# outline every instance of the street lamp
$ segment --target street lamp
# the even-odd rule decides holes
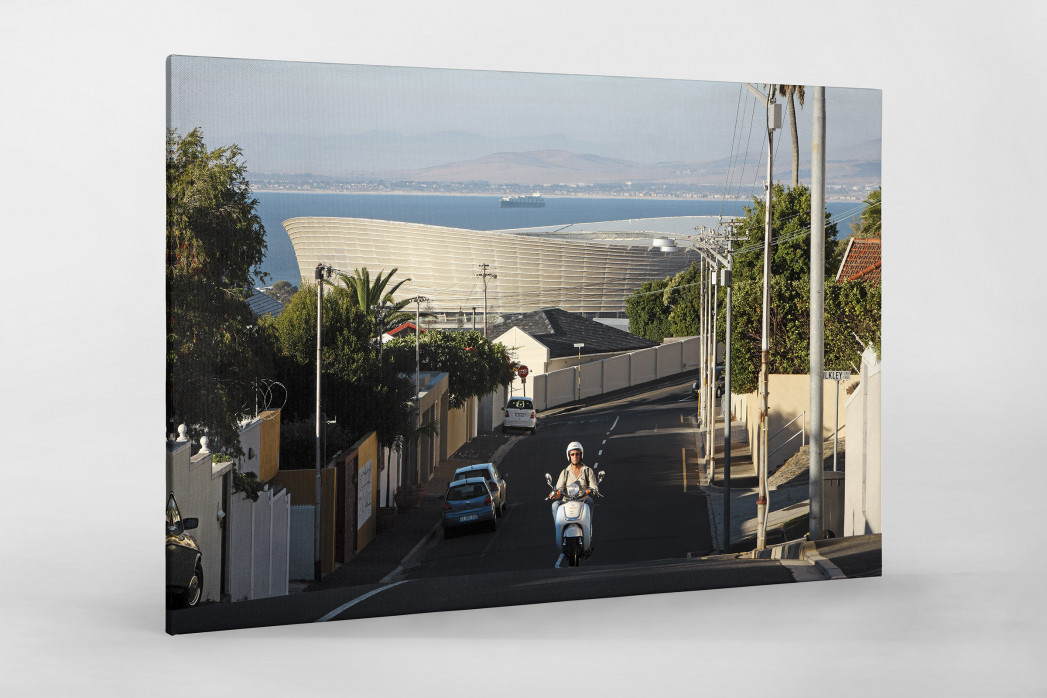
[[[574,343],[574,347],[578,349],[578,363],[577,368],[578,376],[577,399],[580,400],[581,398],[581,349],[585,346],[584,343]]]
[[[333,269],[330,265],[325,265],[321,263],[315,269],[315,279],[317,283],[317,324],[316,347],[316,383],[315,394],[316,398],[315,411],[316,416],[315,431],[315,500],[314,523],[314,580],[319,581],[321,577],[321,526],[320,521],[321,497],[321,357],[322,306],[323,288],[324,279],[332,277]]]

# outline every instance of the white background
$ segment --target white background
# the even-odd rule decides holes
[[[465,662],[491,693],[693,694],[727,690],[733,695],[1047,695],[1037,668],[1045,655],[1043,519],[1043,271],[1044,53],[1041,34],[1047,11],[1033,2],[1001,3],[527,2],[183,2],[5,3],[0,51],[0,190],[5,298],[1,328],[3,469],[0,490],[0,692],[9,695],[301,695],[305,692],[471,694],[444,667]],[[652,596],[172,637],[164,635],[159,544],[163,376],[164,58],[170,54],[869,87],[883,89],[884,273],[884,578]],[[565,658],[580,657],[586,680],[565,684]]]

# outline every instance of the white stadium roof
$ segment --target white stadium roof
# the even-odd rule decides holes
[[[294,247],[303,281],[311,284],[317,264],[331,265],[345,275],[364,266],[373,273],[398,269],[393,281],[410,278],[397,292],[397,298],[426,296],[435,312],[457,312],[460,308],[483,307],[483,263],[496,278],[487,278],[487,304],[490,313],[526,312],[545,307],[558,307],[571,312],[609,314],[624,312],[626,297],[646,281],[667,278],[698,260],[698,254],[688,248],[668,255],[650,247],[652,236],[682,237],[700,224],[715,225],[717,217],[695,217],[603,222],[511,231],[477,231],[412,223],[354,218],[298,217],[283,222]]]

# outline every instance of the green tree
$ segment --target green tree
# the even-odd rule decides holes
[[[335,286],[324,293],[321,338],[321,410],[330,417],[338,416],[339,429],[328,432],[328,453],[349,445],[368,431],[375,430],[382,445],[391,445],[399,435],[408,435],[413,428],[409,401],[413,393],[413,384],[394,367],[392,356],[378,354],[376,337],[377,327],[374,317],[363,309],[345,286]],[[262,319],[262,324],[276,351],[277,375],[290,389],[285,411],[293,422],[307,424],[315,420],[316,286],[305,285],[290,301],[278,317]],[[306,456],[296,456],[303,466],[311,465],[314,454],[310,451]]]
[[[647,281],[626,299],[626,314],[629,320],[629,332],[637,336],[659,342],[669,335],[669,314],[671,309],[663,302],[664,291],[670,279]]]
[[[513,366],[507,350],[502,344],[491,342],[480,331],[447,332],[431,330],[421,335],[418,346],[421,370],[448,372],[448,402],[451,408],[459,408],[471,397],[487,395],[497,387],[507,385],[513,381]],[[415,363],[415,336],[394,338],[387,346],[390,354],[394,355],[393,362],[403,370],[409,367],[412,376]]]
[[[840,282],[828,277],[825,281],[824,306],[824,364],[828,370],[845,370],[859,365],[862,348],[855,336],[879,349],[881,332],[880,286],[876,284],[858,281]],[[772,277],[770,289],[771,300],[769,320],[769,372],[781,374],[805,374],[809,372],[810,282],[809,277],[793,280]],[[762,281],[748,280],[733,285],[732,290],[731,390],[737,394],[756,391],[761,358],[762,330]],[[722,301],[719,309],[718,332],[722,341],[725,311]]]
[[[788,99],[792,148],[792,189],[799,188],[799,147],[795,104],[798,100],[801,107],[804,105],[805,89],[803,85],[778,85],[778,94]]]
[[[263,278],[259,268],[266,252],[265,231],[256,212],[258,202],[252,198],[240,149],[235,145],[209,150],[198,128],[182,137],[174,130],[167,130],[166,177],[166,238],[167,386],[166,415],[169,429],[184,422],[193,440],[207,432],[215,449],[237,456],[242,454],[239,438],[239,422],[253,410],[255,382],[269,369],[264,345],[254,331],[256,322],[245,301],[252,276]]]
[[[811,190],[804,186],[788,188],[780,183],[774,183],[772,191],[772,225],[771,276],[792,280],[799,279],[810,272]],[[745,206],[745,214],[735,231],[748,239],[740,246],[736,243],[733,270],[734,282],[751,279],[763,279],[763,270],[765,201],[754,197],[753,206]],[[836,242],[837,228],[827,211],[825,217],[825,273],[827,277],[834,274],[840,263],[840,251]]]
[[[863,201],[865,206],[858,220],[851,223],[853,236],[864,238],[881,238],[881,206],[882,188],[877,188],[868,195]]]
[[[383,330],[411,318],[410,314],[401,311],[413,300],[410,298],[396,301],[393,296],[401,286],[412,279],[406,278],[390,286],[391,281],[398,269],[394,268],[385,276],[381,271],[372,279],[367,268],[353,270],[353,277],[343,274],[339,275],[345,287],[349,292],[349,297],[357,306],[372,315],[376,314],[375,308],[381,305],[392,306],[386,312]]]

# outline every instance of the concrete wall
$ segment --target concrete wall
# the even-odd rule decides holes
[[[574,401],[577,396],[577,370],[573,368],[563,369],[546,374],[545,404],[542,409]]]
[[[631,353],[632,360],[631,364],[630,385],[634,385],[655,380],[657,377],[657,350],[661,348],[659,347],[643,350]]]
[[[372,432],[355,445],[357,470],[356,532],[355,530],[356,552],[360,551],[373,540],[377,532],[378,496],[380,465],[378,458],[379,450],[376,432]]]
[[[771,474],[806,444],[813,431],[810,422],[810,379],[808,374],[796,375],[771,374],[768,378],[768,401],[769,413],[768,424],[769,450],[772,454],[768,460],[768,470]],[[757,391],[743,396],[738,405],[740,411],[735,417],[744,416],[755,463],[760,461],[759,427],[759,415],[760,399]],[[834,415],[836,381],[823,381],[823,420],[821,434],[823,439],[831,437],[835,428]],[[837,415],[842,435],[847,417],[842,396]],[[806,429],[802,439],[796,435],[805,423]],[[845,384],[841,384],[841,397],[844,393]],[[786,428],[787,423],[796,420]],[[808,413],[798,419],[802,413]],[[782,445],[791,438],[787,445]]]
[[[266,483],[279,471],[279,448],[281,416],[281,411],[277,409],[264,412],[259,416],[262,421],[259,445],[260,445],[259,478]]]
[[[508,399],[506,388],[499,386],[490,394],[480,399],[478,407],[477,433],[483,433],[491,431],[500,426],[504,420],[504,407]],[[528,377],[528,395],[532,395],[533,387],[530,377]]]
[[[603,362],[603,388],[604,392],[611,392],[615,390],[621,389],[629,386],[630,376],[631,354],[625,354],[608,359]]]
[[[881,506],[881,365],[872,349],[863,353],[859,385],[846,401],[846,412],[849,428],[847,436],[844,523],[844,536],[882,533]]]
[[[199,518],[199,527],[188,532],[200,546],[204,579],[202,600],[219,601],[221,589],[223,540],[220,513],[225,514],[222,508],[223,489],[228,486],[226,476],[232,468],[232,460],[215,465],[210,452],[203,452],[191,457],[191,446],[188,440],[167,442],[166,455],[166,481],[167,491],[175,495],[182,518]]]
[[[479,406],[479,400],[474,397],[468,399],[461,408],[449,409],[447,414],[446,445],[443,455],[444,459],[448,458],[464,444],[477,434],[476,427],[478,420],[477,414]],[[498,414],[504,414],[500,409]]]

